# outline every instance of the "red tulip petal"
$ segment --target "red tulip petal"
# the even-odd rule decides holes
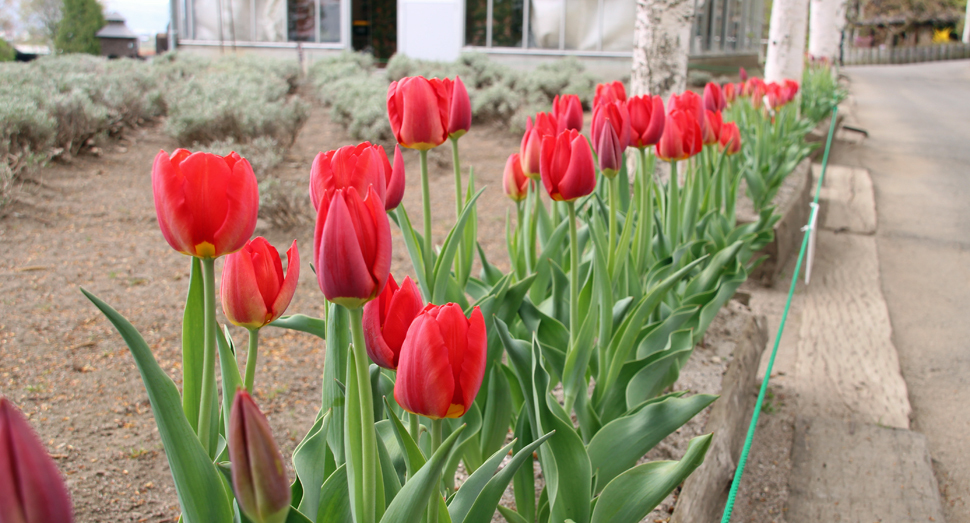
[[[164,151],[160,151],[154,161],[152,171],[152,180],[154,200],[159,227],[165,239],[175,250],[184,254],[194,254],[193,233],[190,220],[186,218],[186,209],[184,189],[185,181],[180,170],[172,162]],[[180,149],[175,152],[182,155],[188,151]]]
[[[595,174],[595,164],[589,144],[583,136],[576,136],[569,144],[568,164],[559,184],[559,190],[564,200],[571,201],[591,193],[595,188],[596,179]]]
[[[424,304],[419,292],[413,281],[406,277],[399,290],[391,297],[388,308],[389,314],[385,317],[382,328],[382,336],[388,346],[395,354],[395,365],[397,362],[397,357],[405,340],[408,330],[415,317],[423,310]]]
[[[453,396],[451,400],[451,404],[463,404],[463,398],[461,390],[462,384],[460,380],[461,367],[467,351],[468,322],[461,308],[453,302],[439,307],[437,317],[437,324],[445,344],[449,351],[449,361],[455,381]]]
[[[459,137],[464,134],[470,129],[472,116],[472,111],[468,94],[465,85],[457,75],[451,88],[448,130],[450,136]]]
[[[391,128],[396,140],[402,144],[401,129],[403,120],[402,113],[402,96],[398,89],[399,85],[397,81],[393,81],[388,87],[387,100],[387,110]]]
[[[487,349],[487,335],[484,320],[480,308],[475,306],[468,321],[466,351],[458,374],[463,396],[462,404],[467,409],[474,401],[481,386],[485,372]]]
[[[214,233],[216,257],[240,250],[252,236],[255,229],[258,213],[259,200],[257,182],[250,163],[245,159],[240,159],[234,165],[230,176],[220,188],[224,193],[222,198],[215,198],[220,205],[225,204],[225,210],[222,219]],[[218,219],[218,215],[210,213],[210,220],[214,221]],[[218,205],[210,205],[212,209],[220,207]],[[191,161],[191,156],[187,161]]]
[[[223,270],[220,288],[222,302],[225,315],[233,324],[250,328],[258,328],[264,325],[269,311],[266,303],[261,294],[255,268],[250,250],[245,247],[242,251],[228,255]]]
[[[360,222],[359,216],[356,221],[350,208],[357,211],[363,206],[355,189],[338,190],[332,201],[323,226],[322,237],[322,244],[317,268],[318,280],[326,298],[340,304],[339,298],[348,298],[365,299],[377,294],[376,285],[365,257],[354,222]],[[319,214],[318,223],[323,215]]]
[[[550,196],[558,193],[558,184],[553,174],[553,168],[554,158],[557,153],[557,145],[556,138],[551,136],[542,137],[542,146],[540,150],[540,167],[541,179],[545,188]]]
[[[391,210],[398,207],[403,198],[405,187],[405,167],[399,144],[395,146],[393,166],[388,173],[389,177],[387,183],[385,198],[385,210]]]
[[[451,405],[455,386],[454,378],[449,361],[449,352],[435,320],[430,314],[421,314],[415,319],[410,328],[400,355],[394,392],[395,399],[405,410],[435,419],[439,419],[446,416]]]
[[[281,317],[290,303],[298,285],[300,274],[300,256],[297,247],[297,243],[295,239],[287,252],[287,264],[286,273],[279,288],[278,294],[270,307],[270,310],[273,316],[271,321]]]

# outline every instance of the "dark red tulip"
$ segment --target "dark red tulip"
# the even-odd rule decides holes
[[[720,132],[719,141],[721,151],[727,151],[726,154],[731,155],[738,153],[741,149],[741,139],[738,126],[733,122],[727,122],[722,125]]]
[[[384,202],[389,181],[394,177],[392,172],[389,180],[387,171],[390,166],[382,146],[375,146],[366,141],[356,146],[346,146],[331,151],[318,153],[314,159],[311,167],[309,192],[315,210],[319,209],[320,202],[326,193],[338,189],[353,187],[360,194],[366,194],[369,187],[373,186],[379,198]],[[403,186],[403,169],[399,175],[402,179],[399,183]]]
[[[710,82],[705,86],[703,100],[705,109],[716,112],[725,109],[726,105],[725,96],[721,88],[717,83]]]
[[[257,237],[246,244],[241,250],[227,256],[222,274],[221,289],[222,304],[226,318],[233,324],[251,329],[260,328],[282,316],[294,295],[299,278],[300,264],[299,255],[295,240],[287,253],[288,268],[285,277],[279,252],[262,237]]]
[[[450,90],[441,80],[435,79],[428,80],[421,76],[403,78],[390,84],[387,97],[387,109],[392,131],[398,143],[405,147],[420,150],[428,150],[442,144],[448,137],[451,118],[450,109]]]
[[[523,172],[519,153],[514,153],[508,158],[503,175],[503,188],[506,195],[514,201],[521,201],[526,199],[529,179]]]
[[[520,147],[520,157],[523,173],[533,179],[540,179],[540,153],[543,136],[556,136],[557,122],[552,113],[537,113],[534,126],[532,118],[527,118],[526,129]]]
[[[733,103],[737,96],[737,89],[735,83],[728,83],[723,86],[723,91],[724,97],[726,104]]]
[[[553,101],[553,108],[552,112],[557,122],[557,133],[567,129],[573,129],[581,132],[583,127],[583,114],[582,105],[578,95],[572,94],[566,95],[556,95]]]
[[[620,171],[622,164],[624,147],[620,143],[620,141],[614,129],[611,125],[604,125],[598,139],[594,144],[599,164],[600,171],[608,178],[613,178]]]
[[[594,107],[591,129],[591,138],[594,144],[598,144],[605,125],[610,124],[616,133],[620,146],[625,149],[630,144],[631,130],[631,124],[626,102],[615,102],[603,103]]]
[[[325,194],[320,203],[317,216],[314,238],[314,259],[319,286],[328,300],[349,308],[356,308],[377,297],[384,288],[389,274],[391,254],[390,226],[383,205],[374,187],[370,186],[365,198],[361,199],[355,188],[336,189]]]
[[[253,523],[284,523],[290,510],[291,493],[281,453],[273,438],[268,422],[251,397],[244,389],[238,389],[232,405],[227,440],[234,491],[240,508]]]
[[[407,411],[434,419],[462,417],[474,401],[483,380],[486,360],[487,338],[484,320],[478,307],[474,307],[470,318],[466,318],[460,306],[450,303],[442,306],[429,305],[412,322],[402,347],[394,391],[394,396],[399,405]]]
[[[601,83],[596,86],[594,98],[594,107],[604,103],[620,101],[626,101],[627,97],[624,85],[621,81],[615,81],[610,83]]]
[[[704,125],[702,128],[702,141],[704,145],[710,145],[718,142],[718,140],[722,124],[722,116],[720,111],[715,112],[709,110],[705,110],[705,120]]]
[[[744,67],[740,67],[739,70],[740,81],[744,82],[748,80],[748,75]]]
[[[668,112],[663,136],[656,146],[656,155],[664,161],[673,161],[684,160],[700,152],[703,146],[701,129],[693,115],[689,113],[676,109]]]
[[[643,95],[630,98],[627,103],[627,108],[630,116],[631,136],[629,145],[633,147],[642,148],[656,144],[662,136],[666,118],[662,98],[658,96]]]
[[[470,130],[472,115],[471,106],[468,93],[465,86],[460,77],[456,76],[455,81],[445,78],[442,82],[449,93],[449,110],[448,133],[449,137],[458,139]]]
[[[542,142],[540,168],[542,181],[551,198],[557,201],[571,201],[589,194],[595,189],[596,179],[593,156],[586,138],[575,130],[567,130],[556,136],[544,136]]]
[[[425,307],[419,291],[410,278],[406,276],[400,287],[391,274],[382,293],[376,298],[365,305],[363,311],[363,327],[366,350],[371,360],[379,366],[393,370],[397,369],[402,345],[412,321]]]
[[[158,223],[164,237],[176,251],[201,258],[214,258],[239,250],[249,240],[255,229],[258,212],[259,198],[256,179],[249,162],[234,152],[224,157],[209,153],[199,152],[193,153],[184,149],[176,149],[170,156],[161,150],[155,158],[152,170],[152,183]]]

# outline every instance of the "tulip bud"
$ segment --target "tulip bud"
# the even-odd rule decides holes
[[[723,110],[726,106],[724,94],[721,88],[717,83],[710,82],[705,85],[703,100],[705,109],[716,112]]]
[[[227,445],[231,462],[232,480],[237,502],[243,513],[255,523],[285,523],[290,509],[291,493],[281,453],[273,438],[268,422],[251,397],[243,388],[237,391],[231,410]]]
[[[704,145],[710,145],[718,142],[719,135],[722,123],[722,116],[720,111],[714,112],[715,111],[706,110],[704,124],[702,128],[702,141]]]
[[[735,83],[728,83],[723,86],[723,91],[724,97],[726,104],[733,103],[737,96],[737,89]]]
[[[446,79],[442,81],[449,93],[449,116],[448,131],[449,137],[457,139],[464,135],[470,128],[472,116],[471,106],[468,93],[465,86],[460,77],[456,76],[455,80]]]
[[[573,129],[581,132],[583,125],[583,114],[581,101],[577,95],[572,94],[566,95],[556,95],[553,101],[553,108],[552,112],[557,122],[557,133],[567,129]]]
[[[224,157],[209,153],[200,152],[192,153],[184,149],[176,149],[170,156],[161,150],[155,158],[152,170],[152,184],[158,224],[166,240],[177,252],[202,258],[214,258],[239,250],[253,234],[257,221],[259,198],[256,179],[249,162],[234,152]]]
[[[389,162],[382,146],[375,146],[367,141],[354,146],[346,146],[331,151],[318,153],[314,159],[311,168],[309,192],[315,210],[319,209],[320,201],[327,192],[337,189],[353,187],[361,194],[366,194],[369,186],[373,186],[381,201],[385,201],[387,188],[394,175],[388,176]],[[403,180],[398,182],[403,186]]]
[[[362,200],[354,187],[326,192],[319,205],[314,236],[314,258],[318,284],[328,300],[349,308],[359,307],[377,296],[383,290],[389,274],[391,253],[390,227],[384,206],[372,185]]]
[[[486,360],[487,338],[484,320],[478,307],[474,307],[470,318],[466,318],[460,306],[453,303],[440,306],[429,305],[412,322],[401,350],[394,392],[394,396],[399,405],[407,411],[434,419],[462,417],[474,401],[483,380]]]
[[[0,397],[0,523],[70,523],[73,519],[71,501],[64,483],[53,461],[47,454],[41,441],[32,430],[21,412],[6,398]]]
[[[748,80],[748,75],[744,67],[740,67],[739,70],[740,81],[744,82]]]
[[[601,135],[607,122],[612,126],[617,136],[619,146],[624,149],[629,145],[631,133],[630,117],[627,107],[627,103],[623,101],[616,102],[602,103],[594,108],[591,126],[591,136],[594,146],[599,143]]]
[[[519,202],[526,198],[529,179],[522,171],[522,165],[519,153],[514,153],[508,157],[503,176],[503,188],[506,195],[514,201]]]
[[[624,147],[622,147],[615,131],[609,120],[606,120],[606,124],[601,129],[598,141],[594,143],[599,162],[599,167],[604,176],[611,179],[616,176],[620,169],[622,164],[622,158]]]
[[[249,241],[240,251],[227,256],[222,274],[221,293],[223,308],[226,318],[233,324],[251,329],[258,329],[280,317],[288,306],[295,292],[299,277],[299,255],[295,240],[287,253],[288,270],[284,278],[281,260],[278,251],[261,236]]]
[[[428,150],[442,144],[447,139],[451,117],[449,103],[450,92],[444,83],[437,79],[428,80],[421,76],[404,78],[391,83],[388,89],[387,102],[388,115],[392,131],[399,144],[405,147],[420,150]]]
[[[424,304],[418,289],[409,277],[405,277],[400,288],[391,274],[383,291],[378,298],[367,303],[363,310],[363,327],[366,350],[372,361],[382,367],[393,370],[397,370],[401,349],[409,327],[416,316],[422,312]]]
[[[571,201],[591,193],[596,187],[595,165],[589,144],[584,136],[573,130],[567,130],[557,136],[544,136],[542,142],[540,168],[542,181],[551,198],[556,201]]]
[[[673,161],[684,160],[700,152],[703,146],[701,133],[701,129],[692,115],[682,111],[675,109],[668,112],[663,136],[656,146],[656,155],[664,161]]]
[[[663,133],[665,121],[666,120],[662,98],[658,96],[645,95],[630,98],[626,104],[630,115],[631,134],[630,145],[641,149],[648,146],[656,144],[660,139]]]
[[[597,85],[596,88],[594,98],[594,107],[604,103],[608,103],[620,101],[626,101],[627,98],[625,88],[623,83],[619,81],[615,81],[611,83],[602,83]]]
[[[551,113],[537,113],[534,127],[531,118],[527,118],[526,130],[520,146],[520,155],[523,173],[530,178],[538,180],[540,176],[540,155],[542,139],[545,136],[556,136],[557,121]]]
[[[720,150],[725,151],[727,155],[732,155],[741,151],[741,139],[738,126],[733,122],[727,122],[722,125],[719,138]]]

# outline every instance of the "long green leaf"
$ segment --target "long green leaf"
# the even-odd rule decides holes
[[[182,330],[182,402],[183,410],[194,432],[197,432],[202,388],[202,373],[204,354],[204,308],[203,279],[200,258],[192,257],[188,291],[183,315]]]
[[[437,496],[436,492],[439,481],[439,476],[463,428],[462,426],[456,430],[446,439],[423,467],[406,483],[398,494],[390,503],[380,522],[385,523],[413,523],[419,521],[430,499]]]
[[[425,255],[422,249],[423,242],[418,233],[414,230],[403,203],[395,211],[396,220],[403,234],[405,245],[410,257],[417,276],[418,283],[422,292],[422,296],[430,296],[431,285],[427,280],[425,266]],[[432,254],[428,253],[427,258],[432,260]]]
[[[326,467],[322,466],[326,461],[328,448],[326,439],[333,411],[328,411],[321,418],[317,419],[301,443],[294,449],[292,459],[296,474],[304,489],[304,494],[298,506],[299,510],[305,514],[317,514],[320,501],[319,495],[322,487],[328,475]]]
[[[299,331],[315,335],[322,339],[326,339],[326,335],[327,325],[325,320],[308,316],[301,314],[297,314],[282,317],[270,323],[269,326]]]
[[[243,387],[243,382],[239,372],[234,346],[229,335],[227,328],[225,326],[223,330],[217,329],[217,345],[222,373],[222,385],[223,393],[222,410],[224,425],[224,434],[229,434],[229,422],[232,403],[234,401],[237,389]]]
[[[473,198],[467,202],[455,225],[451,230],[444,241],[442,249],[434,265],[432,303],[440,303],[445,298],[448,282],[451,277],[450,271],[459,247],[463,239],[464,229],[475,208],[475,203],[485,189],[483,188],[477,192]]]
[[[339,466],[326,480],[319,491],[319,503],[316,520],[317,523],[353,523],[346,470],[346,464]]]
[[[508,381],[500,365],[493,365],[488,383],[485,412],[482,417],[482,424],[480,442],[480,451],[483,456],[488,456],[497,450],[505,440],[508,433],[512,415],[512,400]]]

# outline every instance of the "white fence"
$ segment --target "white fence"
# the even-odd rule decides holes
[[[881,48],[877,47],[861,48],[848,47],[843,51],[843,65],[896,64],[901,64],[944,60],[965,59],[970,58],[970,44],[960,43],[948,43],[908,47],[891,47]]]

